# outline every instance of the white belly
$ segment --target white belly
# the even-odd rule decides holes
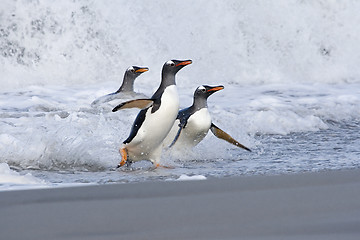
[[[207,134],[211,126],[211,117],[207,109],[208,108],[203,108],[192,115],[188,120],[187,124],[181,133],[174,147],[178,148],[181,147],[195,147],[198,143],[202,141]],[[170,134],[166,141],[167,144],[174,139],[179,128],[178,125],[180,120],[176,120],[174,124]]]
[[[162,99],[160,107],[155,113],[151,113],[152,108],[148,109],[145,119],[137,134],[131,142],[126,145],[130,159],[134,161],[146,159],[146,160],[157,161],[159,160],[161,152],[161,146],[163,141],[169,132],[176,118],[179,108],[179,100],[177,90],[175,85],[166,88],[162,96]],[[160,148],[160,154],[159,151],[159,146]]]

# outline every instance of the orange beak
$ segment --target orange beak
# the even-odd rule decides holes
[[[190,64],[193,62],[191,60],[188,60],[181,62],[176,65],[177,66],[183,66],[181,65],[185,66]]]
[[[215,87],[208,90],[207,92],[218,91],[224,89],[224,87],[222,86],[217,86],[219,87]]]
[[[150,69],[146,68],[139,68],[139,69],[134,72],[138,72],[136,73],[140,72],[141,73],[146,72]]]

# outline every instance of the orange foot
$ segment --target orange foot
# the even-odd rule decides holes
[[[161,168],[169,169],[173,169],[176,167],[170,166],[165,166],[158,163],[154,163],[154,167],[156,168],[160,167]]]
[[[120,163],[118,164],[117,168],[118,168],[126,164],[128,155],[127,152],[126,148],[120,148],[119,152],[120,152],[122,158]]]

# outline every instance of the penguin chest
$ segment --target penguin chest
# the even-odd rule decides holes
[[[208,108],[204,108],[200,110],[191,115],[188,120],[187,124],[183,130],[184,131],[180,134],[182,135],[182,140],[187,142],[188,145],[194,146],[198,144],[207,134],[211,126],[211,117],[207,109]]]
[[[179,106],[179,100],[177,90],[175,86],[170,86],[165,89],[163,94],[162,94],[160,107],[154,112],[152,112],[152,108],[149,108],[146,113],[145,119],[137,135],[134,139],[133,143],[140,143],[141,149],[146,152],[148,151],[151,152],[153,148],[155,148],[160,145],[169,132],[176,118],[178,112]]]

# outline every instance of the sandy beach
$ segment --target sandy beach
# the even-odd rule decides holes
[[[198,181],[135,183],[47,189],[0,192],[0,231],[1,239],[111,239],[328,239],[360,239],[360,170],[343,170],[314,173],[295,174],[276,176],[249,176]]]

